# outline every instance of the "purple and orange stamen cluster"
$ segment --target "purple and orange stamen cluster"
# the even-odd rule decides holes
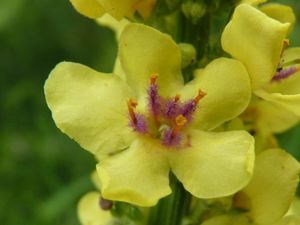
[[[200,90],[199,89],[197,96],[193,99],[188,100],[184,102],[180,102],[180,95],[170,98],[164,98],[160,96],[158,90],[159,88],[157,82],[158,74],[153,74],[150,78],[150,84],[148,90],[148,110],[147,117],[141,114],[135,112],[137,102],[131,99],[127,103],[128,107],[129,117],[129,126],[137,133],[146,135],[147,134],[152,137],[156,137],[161,140],[161,143],[166,146],[173,147],[182,147],[184,140],[190,139],[188,135],[185,137],[182,132],[185,128],[192,120],[194,114],[197,108],[199,101],[207,94]],[[150,126],[153,121],[155,126]]]

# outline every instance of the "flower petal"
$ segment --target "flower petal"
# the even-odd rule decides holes
[[[298,116],[300,116],[300,93],[298,94],[291,94],[271,93],[266,92],[268,91],[262,90],[258,90],[254,93],[258,96],[277,105],[286,109]]]
[[[276,3],[267,3],[269,4],[262,5],[259,9],[270,17],[282,23],[290,23],[291,25],[289,32],[290,31],[291,31],[294,24],[296,20],[296,18],[292,8],[288,6]]]
[[[152,11],[155,5],[157,0],[143,0],[139,1],[136,5],[136,8],[139,13],[144,17],[142,18],[146,18],[146,19],[150,17]]]
[[[100,181],[96,170],[91,174],[91,180],[95,187],[100,191],[101,187]]]
[[[300,94],[300,71],[288,77],[278,81],[274,81],[264,87],[265,91],[266,91],[270,93],[279,93],[285,95],[295,95]]]
[[[270,93],[280,93],[284,95],[291,95],[300,94],[300,71],[299,71],[286,78],[271,82],[264,87],[265,90]],[[290,48],[284,51],[283,58],[283,62],[286,63],[292,63],[294,67],[295,66],[299,66],[300,68],[300,48],[299,47],[295,48]]]
[[[96,0],[100,3],[107,13],[108,13],[118,20],[122,19],[125,16],[131,15],[134,11],[134,8],[135,4],[140,0],[121,0],[123,1],[117,0]]]
[[[104,10],[101,6],[97,1],[98,0],[70,0],[71,3],[76,10],[83,15],[88,17],[91,18],[96,18],[100,17],[104,14]]]
[[[299,59],[300,61],[300,47],[292,47],[294,48],[289,48],[284,51],[283,56],[284,62],[290,62],[296,60],[298,60],[298,64],[300,64]]]
[[[255,133],[254,137],[255,139],[255,150],[256,154],[257,154],[270,148],[278,148],[279,146],[276,137],[275,138],[274,134],[265,132],[265,130],[256,130]]]
[[[175,42],[167,35],[147,26],[139,24],[129,24],[124,30],[120,37],[119,48],[119,58],[124,71],[127,77],[127,82],[140,96],[146,94],[146,90],[148,87],[151,74],[156,73],[158,74],[158,82],[160,94],[170,96],[183,85],[183,79],[181,75],[181,54],[179,49]]]
[[[79,202],[77,210],[78,212],[78,216],[81,224],[84,225],[106,225],[112,217],[109,211],[105,211],[101,209],[99,205],[100,193],[98,192],[89,192],[82,197]]]
[[[250,215],[252,219],[259,224],[272,224],[280,219],[288,210],[293,199],[299,179],[300,165],[294,158],[284,151],[279,149],[271,149],[261,153],[257,156],[255,166],[253,177],[250,182],[242,192],[248,196],[250,200]]]
[[[239,62],[237,60],[224,58],[218,58],[212,62],[206,67],[195,75],[195,79],[184,86],[180,93],[181,93],[183,99],[190,99],[195,97],[199,89],[203,90],[206,94],[204,98],[200,100],[197,112],[193,119],[193,123],[201,129],[210,130],[215,128],[225,122],[234,118],[244,111],[250,101],[251,91],[249,76],[244,66]]]
[[[292,215],[286,216],[281,220],[278,222],[274,224],[276,225],[299,225],[300,223],[300,219],[299,214],[295,215]]]
[[[292,204],[287,214],[288,215],[296,215],[300,216],[299,214],[300,210],[300,198],[297,196],[295,196],[293,200]]]
[[[105,14],[96,20],[99,25],[105,26],[109,28],[115,32],[116,34],[117,40],[120,36],[120,35],[126,26],[130,23],[129,20],[125,19],[125,18],[119,21],[117,20],[109,14],[107,13]]]
[[[289,111],[288,111],[281,107],[273,104],[273,103],[266,101],[258,101],[255,105],[257,114],[256,123],[257,129],[264,132],[269,134],[272,133],[281,133],[294,126],[299,122],[299,117],[297,116],[293,113]]]
[[[171,190],[169,186],[169,168],[166,157],[164,155],[165,149],[162,149],[160,143],[146,138],[139,138],[126,150],[104,160],[97,165],[97,169],[101,184],[102,197],[112,200],[123,201],[142,206],[152,206],[156,204],[159,199],[171,193]]]
[[[226,26],[223,32],[221,41],[223,49],[237,59],[244,63],[250,75],[252,81],[253,89],[259,88],[270,81],[276,70],[279,60],[283,44],[283,41],[287,34],[290,26],[288,23],[283,24],[269,17],[255,8],[247,4],[241,4],[236,9],[230,22]]]
[[[231,195],[247,185],[252,175],[254,160],[254,142],[253,137],[244,131],[233,131],[214,133],[193,130],[191,134],[191,146],[192,147],[169,153],[169,158],[172,171],[183,184],[186,190],[198,198],[214,198]]]
[[[53,118],[58,128],[80,144],[84,148],[100,157],[124,148],[128,146],[132,140],[133,132],[129,129],[128,123],[126,101],[132,96],[131,89],[118,77],[113,75],[100,73],[80,64],[68,62],[62,62],[56,66],[50,74],[45,86],[45,92],[47,103],[52,112]]]
[[[268,0],[240,0],[242,1],[239,3],[244,3],[254,5],[254,6],[258,5],[267,1]]]
[[[200,225],[250,225],[252,224],[247,217],[239,214],[228,214],[226,215],[216,216],[209,219],[205,221]]]

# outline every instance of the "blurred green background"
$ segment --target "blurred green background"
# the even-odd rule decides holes
[[[76,204],[82,194],[94,188],[88,177],[95,166],[94,158],[59,131],[55,126],[45,102],[43,90],[44,82],[52,68],[59,62],[64,60],[79,62],[101,71],[107,72],[111,71],[116,53],[116,44],[113,33],[108,29],[100,27],[93,21],[83,17],[74,11],[68,0],[0,0],[0,100],[1,104],[0,155],[0,223],[4,225],[77,225]],[[300,160],[300,125],[279,136],[281,145],[286,148]],[[300,45],[300,27],[299,20],[291,39],[292,45]],[[300,1],[292,0],[283,2],[293,5],[300,19]]]

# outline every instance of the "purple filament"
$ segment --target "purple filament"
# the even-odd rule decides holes
[[[133,128],[133,130],[139,133],[144,134],[148,132],[148,126],[145,116],[137,113],[135,115],[136,121],[133,121],[131,117],[129,117],[129,126]]]
[[[178,102],[174,100],[170,100],[166,101],[163,112],[165,118],[170,119],[175,119],[180,113],[180,106]]]
[[[160,112],[160,98],[158,92],[158,86],[155,84],[151,84],[148,91],[149,99],[149,104],[150,110],[154,117],[155,117],[159,116]]]
[[[173,129],[169,128],[171,129],[166,130],[163,134],[162,139],[162,144],[166,146],[173,147],[180,146],[180,143],[182,138],[180,134],[178,133],[174,136],[172,136],[173,130]]]
[[[298,71],[298,68],[296,67],[290,67],[286,69],[283,69],[279,71],[273,76],[272,81],[277,81],[287,78],[292,75]]]
[[[196,109],[197,105],[194,100],[190,100],[183,104],[183,105],[181,109],[181,113],[179,114],[182,114],[189,122],[192,118],[192,116]]]

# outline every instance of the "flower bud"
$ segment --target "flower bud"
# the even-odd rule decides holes
[[[182,68],[186,68],[186,67],[195,63],[196,59],[196,51],[193,45],[185,43],[180,43],[179,46],[181,51],[182,59],[182,65],[181,63]]]
[[[202,4],[204,3],[200,3],[192,2],[188,1],[182,5],[182,10],[183,14],[195,24],[205,15],[206,11],[206,5]]]

